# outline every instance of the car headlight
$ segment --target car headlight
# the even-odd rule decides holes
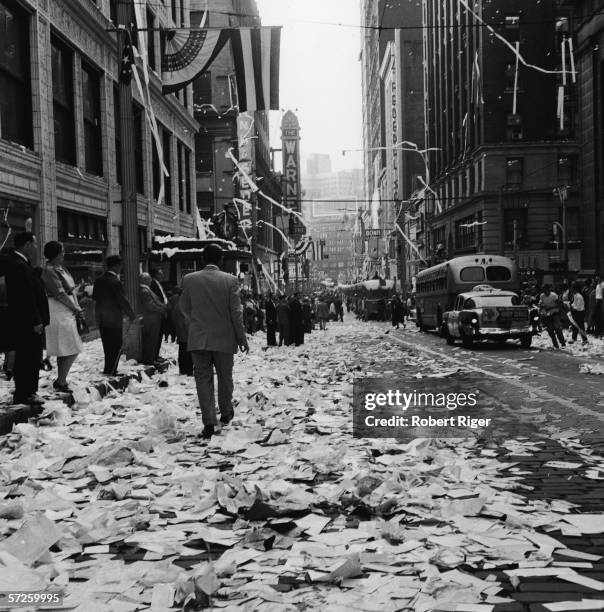
[[[539,321],[540,317],[538,315],[534,315],[536,316],[533,316],[533,321],[535,322]]]
[[[472,324],[474,325],[478,323],[478,319],[476,318],[472,318],[471,321]]]

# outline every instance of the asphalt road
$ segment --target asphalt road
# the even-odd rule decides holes
[[[559,428],[577,428],[588,434],[598,435],[604,431],[604,377],[580,372],[581,364],[599,359],[594,357],[584,358],[560,351],[521,348],[519,344],[511,341],[503,345],[484,343],[468,350],[458,345],[450,346],[434,332],[421,333],[412,325],[405,330],[395,330],[384,324],[384,334],[404,349],[422,354],[443,364],[443,368],[457,367],[464,371],[474,372],[490,380],[499,382],[498,387],[501,399],[513,406],[519,406],[528,398],[538,403],[548,417],[547,422],[554,421]]]

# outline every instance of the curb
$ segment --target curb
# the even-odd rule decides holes
[[[88,385],[86,389],[95,389],[102,398],[109,394],[112,390],[125,391],[128,387],[131,380],[142,382],[142,373],[151,378],[157,374],[161,374],[167,371],[171,363],[169,360],[156,366],[148,366],[137,372],[130,374],[125,374],[115,378],[111,378],[106,382],[99,382],[95,384]],[[44,410],[44,406],[17,405],[19,406],[6,405],[4,406],[0,405],[0,435],[10,434],[15,424],[28,422],[28,420],[39,416]],[[74,404],[73,394],[68,393],[57,396],[65,403],[70,406]]]

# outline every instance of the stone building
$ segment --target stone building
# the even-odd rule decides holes
[[[122,243],[122,217],[120,175],[121,148],[117,117],[117,80],[119,61],[115,30],[116,2],[105,0],[0,0],[0,221],[5,217],[13,233],[23,229],[29,217],[42,243],[53,238],[65,242],[68,263],[79,277],[89,275],[99,268],[103,254],[120,252]],[[198,128],[193,116],[192,89],[162,97],[160,77],[160,29],[189,25],[188,0],[174,0],[165,3],[149,2],[145,5],[146,48],[149,55],[151,104],[158,123],[164,158],[170,176],[165,178],[165,202],[157,204],[160,182],[158,156],[154,146],[142,99],[133,82],[139,231],[141,258],[155,234],[194,235],[194,135]]]

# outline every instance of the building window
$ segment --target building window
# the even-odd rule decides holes
[[[147,46],[148,62],[149,66],[152,70],[156,70],[156,63],[155,30],[155,17],[153,13],[147,8]]]
[[[177,22],[177,4],[176,0],[171,0],[171,10],[172,20],[175,25]],[[184,3],[184,0],[181,0],[181,4]]]
[[[179,208],[180,211],[184,211],[185,196],[184,173],[183,163],[184,161],[184,154],[182,142],[178,142],[177,147],[177,154],[178,176],[177,193]]]
[[[472,215],[456,221],[455,226],[455,248],[459,250],[468,249],[472,247],[478,247],[481,240],[481,235],[482,229],[480,224],[481,220],[481,215],[476,216]]]
[[[54,128],[55,142],[55,156],[57,160],[75,166],[76,159],[73,78],[73,52],[65,45],[56,38],[52,36],[51,41]]]
[[[4,140],[13,141],[29,147],[32,147],[32,133],[31,94],[29,70],[29,18],[26,12],[22,10],[12,3],[0,0],[0,137]]]
[[[199,191],[197,193],[197,204],[200,214],[201,218],[206,219],[211,218],[214,213],[214,196],[213,192]]]
[[[83,242],[96,244],[86,246],[93,246],[104,247],[107,241],[107,218],[75,212],[66,209],[58,208],[57,213],[58,239],[63,242],[68,243],[78,243]]]
[[[523,158],[508,158],[506,161],[506,187],[511,188],[521,188],[523,184]]]
[[[117,24],[117,0],[110,0],[109,4],[110,10],[110,19],[112,23]]]
[[[520,16],[515,14],[516,15],[507,15],[505,18],[505,30],[504,35],[507,40],[512,43],[519,42],[520,40]]]
[[[214,142],[213,137],[200,134],[197,134],[195,142],[196,146],[195,156],[196,154],[196,168],[197,172],[213,172],[214,168],[213,146]]]
[[[212,83],[211,72],[208,71],[193,81],[194,107],[212,103]]]
[[[185,147],[185,203],[186,211],[189,215],[191,212],[191,154],[189,149]]]
[[[508,246],[514,247],[514,224],[516,227],[516,247],[521,248],[528,246],[528,208],[517,208],[513,209],[504,209],[504,241]]]
[[[86,171],[99,176],[103,176],[101,117],[100,88],[100,77],[97,71],[83,62],[82,65],[82,91],[85,149],[85,163]]]
[[[568,156],[563,156],[558,158],[558,185],[562,186],[566,185],[569,186],[574,184],[575,180],[575,173],[576,161],[574,157]]]

